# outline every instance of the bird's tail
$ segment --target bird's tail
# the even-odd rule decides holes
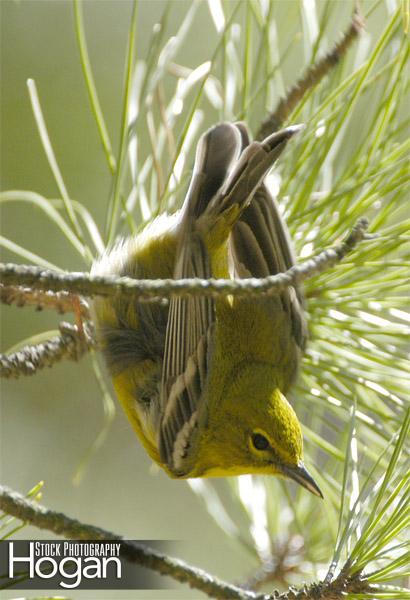
[[[232,227],[243,211],[248,206],[266,174],[284,150],[290,138],[304,127],[300,125],[291,126],[273,134],[261,142],[256,141],[249,143],[249,137],[244,124],[221,123],[206,132],[201,138],[198,145],[193,175],[183,209],[183,216],[186,225],[200,230],[205,234],[222,216],[228,230]]]

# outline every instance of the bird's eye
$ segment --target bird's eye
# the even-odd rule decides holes
[[[252,442],[254,447],[258,450],[266,450],[269,446],[269,440],[263,435],[259,433],[254,433],[252,436]]]

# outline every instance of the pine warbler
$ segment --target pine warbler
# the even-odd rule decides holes
[[[296,375],[306,336],[306,328],[301,291],[292,287],[277,296],[245,298],[174,297],[167,306],[117,297],[96,299],[94,303],[96,330],[119,399],[137,435],[150,456],[172,477],[181,478],[251,474],[273,474],[293,479],[319,497],[323,494],[304,466],[301,426],[285,395]],[[289,127],[270,136],[261,143],[251,142],[244,124],[221,123],[205,133],[199,141],[191,183],[181,210],[174,214],[159,216],[139,234],[122,241],[96,261],[92,269],[93,275],[117,275],[140,279],[262,277],[284,271],[295,263],[287,229],[263,179],[290,139],[301,127]]]

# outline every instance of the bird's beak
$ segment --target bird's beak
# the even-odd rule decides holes
[[[282,466],[281,469],[284,475],[289,478],[292,479],[301,485],[315,495],[323,498],[323,495],[320,489],[314,480],[305,467],[303,462],[300,461],[297,465]]]

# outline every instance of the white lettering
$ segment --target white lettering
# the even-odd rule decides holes
[[[102,560],[103,570],[102,577],[105,578],[107,577],[107,566],[110,562],[115,561],[113,562],[117,565],[116,574],[116,578],[119,579],[121,578],[121,563],[119,559],[120,558],[112,557],[110,558],[103,558]]]
[[[122,575],[122,567],[120,559],[111,555],[120,553],[121,544],[74,544],[66,541],[63,545],[51,543],[29,542],[29,552],[27,556],[16,556],[14,552],[14,542],[9,542],[9,563],[8,576],[12,579],[21,574],[22,569],[28,570],[30,579],[36,576],[42,579],[51,579],[58,573],[61,577],[60,585],[67,589],[77,588],[81,583],[83,577],[90,579],[104,579],[108,577],[107,573],[108,569],[116,579],[120,579]],[[53,556],[61,557],[61,547],[65,556],[62,560],[56,560]],[[76,550],[81,557],[72,556]],[[82,559],[86,553],[93,555]],[[21,569],[17,570],[20,565]]]
[[[29,557],[14,557],[14,543],[10,541],[9,550],[9,577],[12,578],[14,577],[14,564],[20,562],[28,562],[30,567],[29,576],[30,578],[34,577],[34,543],[32,542],[29,543],[29,553],[30,551]]]
[[[60,582],[60,585],[65,588],[69,588],[69,589],[77,587],[81,582],[82,577],[81,576],[81,558],[66,557],[62,559],[59,565],[59,571],[60,575],[66,578],[70,579],[77,578],[74,582],[70,583],[66,583],[63,581]],[[77,568],[75,572],[67,571],[65,569],[65,565],[71,563],[76,564]]]
[[[59,543],[49,543],[35,542],[35,557],[44,557],[61,556],[61,551]]]
[[[88,558],[84,559],[84,563],[88,563],[83,569],[83,577],[90,579],[96,578],[101,579],[101,561],[96,558]]]
[[[53,558],[43,557],[36,561],[35,566],[35,571],[37,576],[41,578],[52,578],[57,572],[58,568],[57,563]],[[51,567],[49,571],[46,566],[46,573],[41,570],[41,565],[50,563]]]

